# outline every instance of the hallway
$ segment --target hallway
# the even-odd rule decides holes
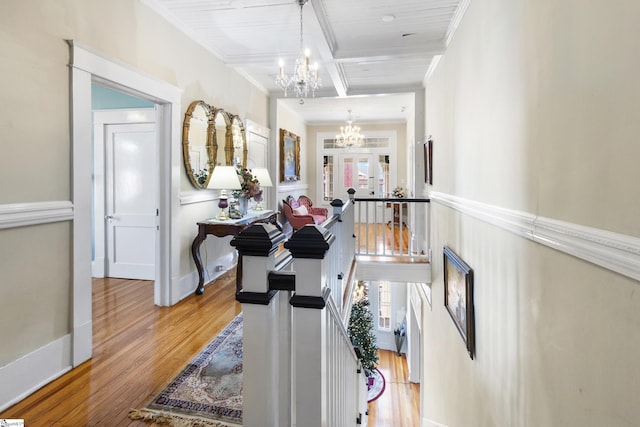
[[[72,426],[150,426],[140,421],[131,421],[127,416],[129,409],[142,407],[174,377],[241,309],[235,298],[235,274],[229,271],[208,287],[201,297],[191,296],[172,307],[158,307],[153,305],[153,281],[114,279],[93,279],[94,350],[92,359],[50,383],[0,414],[0,418],[24,419],[29,427]],[[419,385],[409,383],[405,356],[397,357],[394,352],[381,350],[379,370],[386,378],[386,388],[382,396],[369,405],[369,427],[413,427],[419,425]]]

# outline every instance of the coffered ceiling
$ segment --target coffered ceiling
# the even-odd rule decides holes
[[[345,121],[348,109],[353,109],[355,120],[405,120],[408,113],[413,113],[413,105],[404,105],[408,97],[395,95],[421,90],[425,76],[435,56],[443,53],[470,0],[309,0],[303,8],[304,45],[311,49],[311,60],[318,62],[322,85],[315,98],[328,98],[332,107],[327,111],[327,100],[319,101],[321,107],[313,108],[314,100],[308,99],[299,112],[308,123]],[[219,58],[261,88],[273,95],[283,97],[282,91],[275,83],[279,59],[285,60],[285,73],[291,73],[300,49],[300,7],[297,0],[142,0],[147,4]],[[298,100],[289,98],[286,102],[294,109]],[[382,94],[387,96],[366,97]]]

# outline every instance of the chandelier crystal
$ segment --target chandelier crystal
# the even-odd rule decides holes
[[[298,0],[300,7],[300,52],[299,56],[296,60],[293,74],[289,75],[285,75],[284,70],[284,62],[282,58],[279,62],[279,73],[276,79],[276,84],[282,88],[286,97],[289,90],[293,90],[299,99],[300,104],[304,104],[304,98],[308,97],[309,93],[315,97],[315,91],[321,86],[321,82],[318,76],[318,63],[310,64],[310,50],[304,48],[303,35],[303,7],[309,0]]]
[[[354,126],[351,113],[351,110],[348,110],[349,114],[349,118],[346,126],[341,126],[340,130],[340,134],[336,135],[335,142],[336,147],[360,147],[364,145],[364,136],[360,132],[360,126]]]

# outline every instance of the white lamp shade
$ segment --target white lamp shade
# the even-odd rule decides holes
[[[254,168],[251,170],[251,174],[258,180],[260,186],[263,187],[269,187],[273,186],[272,182],[270,178],[268,170],[265,168],[258,167],[260,168]]]
[[[214,167],[207,189],[234,190],[242,189],[238,175],[234,166],[224,166],[218,165]]]

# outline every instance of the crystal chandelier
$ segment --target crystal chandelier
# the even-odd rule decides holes
[[[360,132],[360,126],[354,126],[351,113],[351,110],[348,110],[349,114],[349,118],[346,126],[341,126],[340,130],[340,134],[336,135],[335,145],[338,147],[360,147],[364,145],[364,136]]]
[[[304,48],[303,37],[303,7],[309,0],[298,0],[300,7],[300,54],[296,61],[293,74],[289,75],[284,75],[284,62],[281,58],[279,62],[279,74],[275,81],[284,91],[286,97],[289,89],[294,90],[296,95],[299,99],[300,104],[304,104],[304,99],[308,96],[310,91],[312,96],[315,96],[315,91],[322,85],[318,76],[318,66],[317,62],[310,66],[310,50]]]

